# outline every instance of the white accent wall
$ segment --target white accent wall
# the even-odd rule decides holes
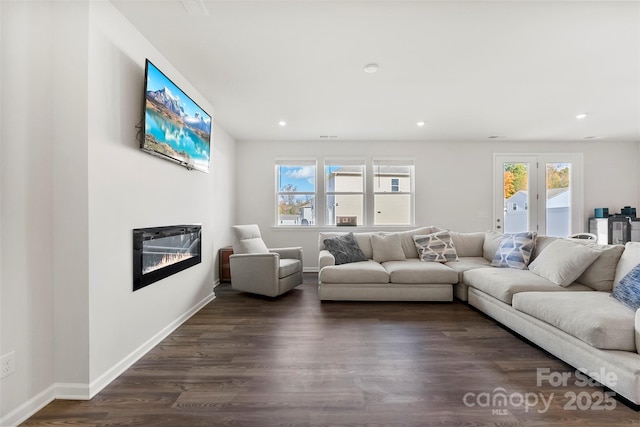
[[[317,249],[318,227],[303,227],[283,230],[275,227],[275,172],[274,163],[276,158],[351,158],[364,156],[368,159],[386,157],[406,157],[415,159],[415,181],[416,196],[415,223],[419,226],[434,225],[458,231],[485,231],[493,228],[493,153],[583,153],[584,189],[584,228],[595,207],[609,207],[610,212],[619,212],[624,205],[639,206],[638,168],[639,142],[585,141],[551,143],[547,142],[415,142],[389,141],[385,142],[327,141],[276,142],[270,141],[239,141],[237,147],[237,186],[238,190],[237,213],[238,223],[258,223],[268,247],[296,245],[303,246],[305,271],[317,269]],[[318,171],[322,174],[322,163],[318,163]]]
[[[235,142],[215,121],[215,112],[210,102],[181,74],[179,64],[171,64],[107,1],[75,2],[62,1],[0,2],[1,83],[0,234],[0,356],[15,350],[16,372],[0,381],[0,425],[13,425],[54,398],[90,398],[159,340],[214,296],[213,289],[218,277],[217,249],[231,243],[230,226],[235,218]],[[211,173],[195,172],[139,151],[135,126],[142,120],[145,58],[150,59],[214,118]],[[203,234],[202,263],[136,291],[132,291],[132,228],[201,222]]]

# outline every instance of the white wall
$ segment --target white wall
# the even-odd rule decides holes
[[[108,2],[35,1],[31,2],[1,2],[1,45],[2,141],[0,234],[1,321],[0,354],[16,351],[16,372],[0,382],[0,425],[12,425],[55,397],[90,397],[199,306],[213,297],[213,286],[218,278],[217,249],[231,243],[230,226],[235,215],[235,141],[216,124],[213,106],[181,76],[178,64],[171,64]],[[192,171],[139,151],[135,127],[142,117],[144,58],[150,59],[214,117],[211,174]],[[133,293],[132,288],[132,228],[197,222],[203,225],[202,263]]]
[[[237,180],[238,190],[237,223],[258,223],[268,246],[303,245],[305,269],[317,268],[317,227],[306,227],[294,230],[279,230],[273,227],[275,220],[274,194],[275,190],[274,163],[275,158],[300,156],[306,159],[310,156],[337,158],[358,156],[377,157],[407,157],[415,159],[416,188],[416,225],[435,225],[460,231],[484,231],[493,228],[493,153],[584,153],[584,225],[595,207],[608,207],[615,212],[625,205],[638,206],[638,143],[598,141],[561,143],[459,142],[354,142],[350,141],[330,142],[283,142],[243,141],[238,143]]]
[[[36,5],[29,2],[0,2],[2,9],[0,15],[2,33],[0,51],[2,55],[1,104],[2,125],[1,129],[2,157],[0,176],[2,200],[1,227],[1,269],[0,355],[15,351],[16,373],[0,380],[0,417],[37,393],[47,388],[54,381],[53,308],[53,189],[52,185],[53,163],[52,159],[53,99],[52,87],[54,78],[51,68],[53,43],[50,36],[53,25],[53,6],[48,4]]]

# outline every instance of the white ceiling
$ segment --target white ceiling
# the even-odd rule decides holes
[[[399,1],[328,1],[298,0],[294,1],[184,0],[194,6],[203,5],[208,14],[190,14],[180,0],[110,0],[212,104],[214,120],[237,140],[321,140],[328,136],[342,140],[486,141],[491,135],[514,141],[575,141],[594,136],[602,140],[640,141],[640,3],[633,1]],[[373,75],[363,72],[365,64],[379,63],[379,71]],[[588,112],[587,119],[577,120],[575,115]],[[288,122],[286,127],[277,126],[280,119]],[[416,126],[417,121],[426,121],[425,127]]]

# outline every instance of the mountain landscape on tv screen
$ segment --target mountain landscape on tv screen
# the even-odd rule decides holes
[[[145,118],[145,138],[143,148],[155,152],[160,153],[203,171],[208,172],[209,168],[209,149],[211,129],[211,119],[197,111],[191,115],[187,114],[179,96],[174,95],[166,86],[158,90],[147,90],[146,95]]]

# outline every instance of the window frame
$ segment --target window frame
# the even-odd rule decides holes
[[[295,228],[304,227],[313,227],[318,225],[318,182],[317,159],[313,158],[277,158],[274,163],[275,208],[275,213],[274,222],[277,227],[291,227]],[[313,201],[314,207],[312,213],[313,221],[309,224],[303,224],[304,217],[299,224],[282,224],[280,217],[280,200],[281,196],[288,196],[301,197],[308,196]],[[281,173],[280,169],[281,166],[290,167],[297,167],[301,168],[308,167],[313,167],[314,179],[313,192],[309,191],[281,191],[280,186]]]
[[[325,156],[327,157],[279,157],[275,159],[274,177],[275,196],[274,227],[280,229],[298,229],[302,227],[308,228],[337,229],[346,231],[353,227],[345,227],[332,224],[327,205],[328,196],[353,195],[360,195],[362,199],[362,222],[357,225],[358,229],[406,228],[415,226],[415,160],[411,158],[377,157],[373,158],[359,157]],[[280,224],[279,204],[280,196],[285,195],[310,195],[315,201],[314,223],[305,227],[301,224]],[[410,197],[409,216],[409,223],[388,224],[388,223],[376,224],[375,208],[377,195]],[[281,192],[279,186],[279,166],[313,166],[315,174],[315,192]],[[355,166],[362,166],[362,191],[328,191],[327,166]],[[376,165],[390,165],[409,166],[409,191],[402,191],[402,181],[399,182],[398,191],[392,191],[392,187],[385,191],[377,191],[374,182],[376,178]]]
[[[371,200],[370,207],[370,218],[372,218],[372,222],[369,226],[376,227],[410,227],[415,225],[415,160],[411,158],[379,157],[375,157],[370,161],[371,179],[371,195],[367,198]],[[403,197],[409,195],[409,213],[408,211],[409,220],[408,224],[400,223],[377,223],[377,213],[380,212],[376,206],[376,196],[383,195],[393,197]],[[386,166],[390,166],[409,167],[409,173],[408,178],[409,180],[408,191],[402,191],[402,185],[399,183],[398,191],[392,191],[391,187],[388,191],[376,191],[376,186],[374,181],[380,174],[376,168],[381,165]]]

